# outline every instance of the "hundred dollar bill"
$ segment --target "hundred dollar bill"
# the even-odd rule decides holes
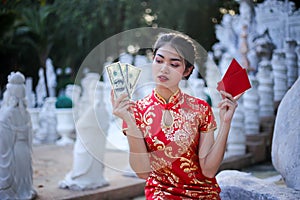
[[[119,62],[115,63],[113,63],[105,67],[108,74],[111,85],[114,91],[115,97],[118,98],[123,94],[127,94],[128,98],[131,98],[131,96],[128,90],[126,79],[124,76],[123,71]]]
[[[121,63],[122,69],[127,85],[128,91],[130,95],[130,99],[131,98],[138,81],[140,76],[141,70],[141,69],[129,64],[125,64]]]
[[[122,63],[118,62],[119,66],[120,65],[123,75],[124,79],[126,83],[127,89],[128,87],[128,76],[129,78],[128,72],[128,68],[127,64]]]

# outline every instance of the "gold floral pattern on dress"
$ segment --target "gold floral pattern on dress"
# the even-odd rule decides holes
[[[182,162],[180,166],[181,170],[182,168],[185,173],[189,173],[199,169],[197,165],[195,163],[188,159],[187,158],[181,157],[180,160]]]
[[[160,151],[165,150],[165,144],[157,139],[157,137],[154,137],[153,139],[153,143],[157,150]]]
[[[152,171],[146,182],[145,191],[146,198],[153,199],[219,199],[220,189],[215,178],[209,179],[203,175],[200,166],[198,152],[200,148],[199,144],[201,133],[207,132],[216,128],[216,124],[213,113],[209,105],[204,101],[183,93],[179,89],[170,99],[168,103],[155,91],[150,95],[141,100],[137,101],[133,109],[137,125],[144,134],[147,148],[149,152],[149,157]],[[163,123],[163,113],[167,111],[171,114],[172,119],[170,124]]]

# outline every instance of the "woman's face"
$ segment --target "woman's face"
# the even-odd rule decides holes
[[[178,89],[178,87],[179,83],[183,76],[187,75],[185,72],[185,64],[184,60],[173,47],[168,44],[166,44],[158,49],[154,57],[154,58],[152,66],[152,70],[154,81],[156,82],[157,88],[162,88],[160,87],[166,88],[174,92]]]

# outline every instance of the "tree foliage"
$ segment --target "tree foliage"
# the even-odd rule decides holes
[[[37,81],[38,68],[45,67],[45,61],[49,56],[53,61],[54,66],[62,68],[71,67],[75,73],[86,56],[93,48],[106,39],[116,34],[126,30],[142,27],[158,27],[167,28],[183,32],[189,35],[203,46],[206,50],[210,50],[211,46],[215,41],[214,26],[222,19],[222,14],[218,9],[222,7],[238,11],[238,3],[234,0],[159,0],[63,0],[2,0],[0,3],[0,74],[0,90],[6,83],[6,78],[10,71],[17,70],[22,72],[27,76],[33,76],[35,85]]]

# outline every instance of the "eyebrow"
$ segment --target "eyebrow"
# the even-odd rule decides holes
[[[178,58],[172,58],[169,60],[174,61],[180,61],[181,63],[182,60]],[[158,53],[155,55],[161,56],[159,57],[166,58],[164,56]]]

